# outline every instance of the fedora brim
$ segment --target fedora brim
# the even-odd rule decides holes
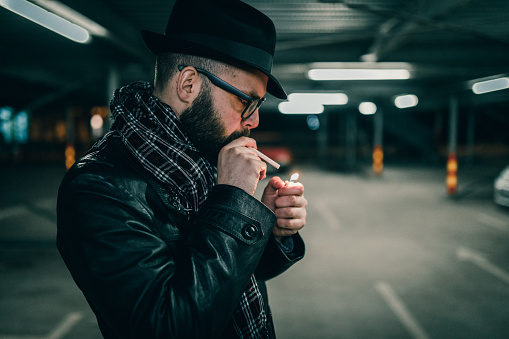
[[[287,95],[279,81],[271,74],[272,56],[259,50],[254,49],[250,46],[240,43],[224,40],[220,38],[208,36],[192,34],[182,34],[179,36],[169,36],[145,30],[141,30],[142,37],[146,45],[152,53],[157,54],[168,52],[172,52],[192,55],[201,56],[225,62],[240,63],[256,69],[262,72],[268,76],[267,92],[279,99],[287,99]],[[223,46],[222,50],[214,49],[215,45]],[[217,40],[221,40],[219,44]]]

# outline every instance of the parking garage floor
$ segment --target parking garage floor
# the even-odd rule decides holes
[[[307,256],[283,275],[269,282],[269,296],[279,338],[509,338],[509,210],[492,203],[492,182],[497,171],[494,167],[476,166],[460,171],[459,194],[453,199],[445,193],[445,168],[397,165],[388,166],[382,177],[374,177],[367,171],[356,174],[322,170],[308,166],[298,167],[309,204],[307,225],[301,233],[307,244]],[[60,339],[67,338],[92,339],[101,337],[93,315],[55,249],[56,220],[55,207],[57,189],[64,171],[60,166],[8,166],[0,169],[0,339],[22,339],[35,338]],[[261,182],[257,195],[266,183]]]

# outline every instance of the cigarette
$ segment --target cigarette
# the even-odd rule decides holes
[[[265,161],[277,169],[281,168],[280,167],[280,165],[276,162],[267,156],[256,149],[251,147],[248,147],[251,149],[263,160]]]

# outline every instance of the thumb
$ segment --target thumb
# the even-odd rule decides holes
[[[284,182],[283,181],[280,177],[276,176],[277,177],[272,177],[266,187],[265,187],[263,195],[266,195],[271,196],[276,194],[278,190],[284,186]]]

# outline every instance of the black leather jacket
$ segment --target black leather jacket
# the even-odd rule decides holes
[[[293,251],[287,252],[271,235],[276,217],[266,206],[242,190],[232,186],[216,185],[198,213],[192,217],[178,209],[173,192],[158,184],[132,157],[120,142],[113,142],[79,160],[67,173],[60,187],[57,206],[58,224],[57,246],[76,283],[82,291],[97,317],[104,338],[227,338],[232,332],[230,318],[251,275],[255,273],[266,304],[268,303],[264,281],[281,274],[304,255],[304,244],[299,235],[293,236]]]

